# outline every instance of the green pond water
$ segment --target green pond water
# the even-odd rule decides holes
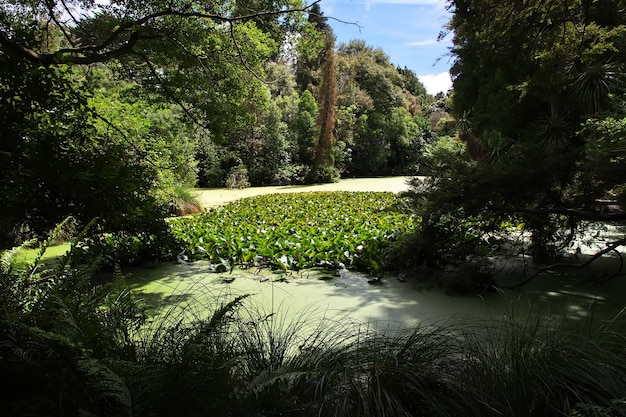
[[[613,318],[626,304],[626,278],[617,277],[597,286],[589,283],[605,275],[616,264],[609,262],[575,273],[552,273],[538,278],[520,290],[502,290],[460,295],[450,295],[436,289],[427,289],[417,276],[400,279],[393,275],[383,277],[381,284],[373,284],[367,275],[344,270],[336,272],[311,270],[291,273],[275,273],[265,270],[258,272],[236,270],[232,273],[214,273],[205,261],[184,264],[166,265],[151,269],[136,269],[128,270],[133,288],[150,303],[162,309],[199,306],[207,309],[248,293],[248,306],[265,314],[276,313],[295,318],[326,319],[364,324],[377,329],[395,329],[420,323],[431,324],[469,319],[503,319],[513,315],[521,317],[537,314],[581,320],[592,318],[596,320]]]
[[[378,329],[395,329],[421,323],[432,324],[469,319],[503,319],[514,315],[521,318],[536,314],[580,320],[592,318],[596,321],[613,319],[626,305],[626,274],[595,284],[621,270],[619,258],[615,256],[600,260],[583,269],[565,269],[542,274],[519,290],[500,289],[478,293],[447,294],[424,283],[432,280],[431,272],[423,271],[399,279],[395,274],[385,274],[380,283],[372,284],[368,275],[346,270],[333,271],[313,270],[279,273],[266,270],[235,270],[231,273],[215,273],[208,262],[201,261],[181,264],[165,264],[150,268],[127,268],[123,271],[132,287],[149,305],[153,314],[174,309],[190,308],[202,314],[241,295],[249,295],[246,304],[250,311],[262,314],[278,313],[287,318],[300,319],[305,316],[313,321],[325,319],[347,323],[352,322]],[[520,278],[519,268],[509,268],[507,274],[501,273],[497,283],[505,287]],[[66,252],[68,245],[49,247],[43,258],[52,260]],[[447,278],[459,272],[454,270],[441,273],[436,278]],[[37,251],[31,250],[19,255],[25,259],[34,257]],[[618,318],[623,323],[625,314]]]

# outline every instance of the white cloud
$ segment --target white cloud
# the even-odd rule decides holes
[[[418,75],[419,80],[423,83],[426,89],[427,93],[434,95],[440,92],[446,93],[452,86],[452,81],[449,72],[440,72],[442,73],[434,74]]]
[[[425,46],[435,45],[439,43],[440,42],[435,39],[432,39],[428,40],[418,41],[412,42],[408,42],[406,45],[410,47],[414,47]]]

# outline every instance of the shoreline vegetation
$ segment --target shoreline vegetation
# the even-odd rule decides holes
[[[626,382],[625,339],[623,311],[606,320],[582,314],[575,320],[563,320],[552,315],[519,313],[513,309],[499,320],[470,317],[449,317],[433,323],[419,322],[401,328],[375,327],[328,309],[320,318],[307,309],[291,312],[274,293],[283,283],[272,284],[280,276],[289,278],[289,272],[279,266],[282,255],[265,253],[259,243],[239,248],[237,242],[250,242],[233,237],[221,241],[233,243],[215,251],[219,260],[222,249],[234,250],[245,261],[244,250],[258,250],[264,257],[278,259],[270,276],[271,304],[261,305],[248,293],[234,291],[230,279],[243,283],[234,272],[212,273],[208,263],[187,263],[170,266],[188,271],[153,282],[157,288],[140,292],[122,269],[115,269],[112,280],[93,286],[93,268],[72,266],[67,258],[36,259],[25,269],[11,268],[14,251],[2,255],[2,331],[8,336],[0,346],[4,379],[0,387],[11,399],[0,406],[0,414],[11,416],[33,415],[146,416],[196,415],[233,416],[488,416],[622,416],[626,411]],[[391,193],[344,192],[253,196],[178,222],[192,222],[187,237],[202,217],[222,219],[206,229],[221,232],[238,223],[252,223],[277,233],[288,220],[280,219],[272,226],[262,217],[232,217],[235,206],[262,202],[278,215],[291,199],[361,199],[359,204],[346,204],[351,211],[359,205],[368,207],[367,222],[357,220],[356,225],[374,224],[377,215],[394,214]],[[199,267],[194,274],[223,278],[221,283],[194,282],[191,266]],[[334,276],[327,281],[312,278],[329,288],[348,279]],[[381,287],[365,285],[364,294],[380,293]],[[335,289],[354,296],[356,287]],[[160,291],[158,285],[172,285],[173,292]],[[399,302],[389,299],[386,304],[397,309]],[[375,299],[365,296],[359,303],[369,304]],[[338,213],[336,217],[346,223],[350,220]]]
[[[192,299],[175,293],[161,299],[162,311],[146,310],[148,300],[130,288],[119,270],[111,283],[92,287],[87,269],[68,268],[62,261],[51,269],[16,271],[2,269],[2,331],[7,335],[0,347],[3,376],[0,387],[7,396],[0,406],[2,416],[48,415],[131,416],[211,415],[216,416],[464,416],[470,417],[499,416],[624,416],[626,404],[623,317],[615,316],[613,321],[595,325],[592,318],[580,321],[566,321],[540,316],[510,314],[505,320],[448,319],[435,324],[418,324],[402,330],[384,331],[330,315],[321,319],[301,311],[295,318],[280,307],[270,310],[250,302],[249,296],[224,292],[217,298],[196,288]],[[4,256],[3,267],[11,262]]]

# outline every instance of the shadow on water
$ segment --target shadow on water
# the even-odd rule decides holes
[[[393,276],[383,278],[381,285],[372,285],[367,275],[344,270],[336,274],[311,270],[289,273],[278,273],[263,271],[259,274],[246,270],[236,270],[232,273],[212,273],[205,261],[179,265],[168,265],[148,270],[138,269],[130,272],[132,287],[141,293],[145,301],[156,308],[167,308],[181,306],[199,306],[208,310],[237,296],[248,294],[253,307],[267,312],[287,311],[296,318],[304,311],[316,318],[366,323],[375,329],[392,329],[420,323],[432,324],[444,321],[456,321],[465,319],[505,319],[513,315],[524,317],[534,313],[577,320],[610,318],[626,304],[625,280],[614,279],[597,286],[589,286],[589,277],[579,274],[565,274],[558,276],[540,277],[521,290],[502,290],[478,294],[448,295],[438,290],[425,289],[416,278],[403,283]]]

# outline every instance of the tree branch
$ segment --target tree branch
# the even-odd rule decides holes
[[[231,22],[230,25],[230,36],[236,49],[238,57],[240,62],[249,73],[255,78],[263,83],[267,82],[251,68],[244,59],[244,55],[238,43],[235,35],[234,26]]]
[[[509,289],[518,289],[536,278],[544,272],[558,268],[567,268],[580,269],[588,266],[596,260],[619,247],[626,245],[626,238],[623,238],[614,242],[607,244],[607,247],[591,256],[587,261],[575,264],[565,263],[556,263],[541,268],[529,277],[519,282],[512,286],[502,287]]]
[[[230,16],[198,11],[176,10],[170,7],[121,24],[108,38],[98,44],[80,47],[64,48],[51,53],[41,53],[22,45],[18,41],[11,39],[7,32],[0,30],[0,45],[6,50],[27,60],[47,66],[58,64],[86,64],[101,63],[133,53],[133,48],[140,39],[155,39],[159,37],[147,25],[151,22],[163,17],[173,17],[183,19],[202,19],[231,24],[243,22],[262,17],[280,16],[295,13],[307,12],[312,6],[322,0],[317,0],[306,7],[278,10],[272,10],[260,11],[238,16]],[[120,46],[111,47],[127,36],[129,37]],[[55,19],[55,24],[64,32],[64,25]],[[53,10],[49,10],[49,14],[53,14]]]
[[[167,85],[156,69],[152,64],[148,57],[142,54],[135,52],[134,54],[142,59],[147,66],[151,74],[157,79],[159,83],[163,88],[164,94],[181,107],[184,114],[192,120],[194,124],[203,128],[204,129],[210,130],[208,125],[201,122],[184,103],[180,100],[172,93]]]
[[[556,208],[538,209],[513,208],[508,209],[501,208],[496,210],[501,212],[543,215],[556,214],[572,216],[582,220],[608,222],[621,222],[626,221],[626,212],[621,211],[617,213],[610,213],[606,214],[575,209],[560,209]]]

